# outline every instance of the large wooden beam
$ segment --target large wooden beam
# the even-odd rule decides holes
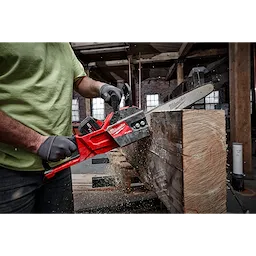
[[[183,68],[184,64],[183,62],[178,62],[177,65],[177,85],[181,84],[184,80],[184,72]]]
[[[122,149],[122,151],[128,160],[136,169],[144,185],[155,192],[171,213],[222,213],[226,212],[226,144],[225,121],[225,115],[223,110],[184,110],[180,111],[175,111],[155,112],[150,114],[150,119],[151,137],[141,140]]]
[[[198,50],[190,53],[186,58],[192,58],[190,59],[195,58],[195,59],[197,58],[212,57],[220,55],[224,55],[228,53],[228,50],[224,48],[222,49],[223,48],[218,49],[218,48],[216,49],[199,50]]]
[[[154,56],[150,58],[148,58],[141,56],[141,59],[136,59],[132,59],[132,64],[139,64],[140,60],[142,64],[149,63],[159,62],[163,62],[175,59],[178,59],[179,55],[178,52],[169,52],[165,53],[161,53]],[[120,66],[124,66],[129,65],[129,61],[127,60],[113,60],[111,61],[106,61],[92,62],[88,63],[88,67],[93,67],[97,66],[102,67],[106,66],[109,67]]]
[[[177,67],[177,63],[174,63],[170,68],[166,76],[166,79],[167,81],[170,80],[173,74],[176,69],[177,68],[177,74],[178,72],[180,76],[181,74],[180,81],[178,82],[182,82],[184,80],[183,67],[182,68],[182,73],[181,70],[181,65],[178,65],[178,67]],[[179,51],[179,59],[181,59],[185,58],[191,49],[194,44],[192,43],[183,43],[180,48]],[[179,72],[178,70],[179,68]]]
[[[175,63],[170,67],[165,79],[168,81],[169,80],[170,80],[177,67],[177,64]]]
[[[189,52],[194,44],[195,43],[183,43],[180,48],[179,51],[179,55],[180,59],[182,57],[184,58]]]
[[[97,42],[81,42],[83,43],[77,42],[73,42],[75,43],[71,43],[72,48],[75,50],[81,50],[96,49],[109,47],[113,47],[124,46],[128,44],[126,43],[119,43]]]
[[[252,114],[251,118],[252,122],[252,126],[255,130],[256,126],[256,45],[254,44],[252,45],[253,57],[253,67],[252,74],[253,78],[252,83]],[[254,135],[255,137],[255,134]]]
[[[252,174],[252,165],[251,130],[251,121],[250,98],[251,69],[250,54],[250,43],[229,43],[229,75],[230,109],[230,132],[231,146],[233,142],[243,143],[243,149],[244,172],[248,174]]]
[[[117,52],[123,52],[128,50],[129,48],[129,46],[122,46],[120,47],[112,47],[104,48],[94,49],[82,50],[79,52],[85,55],[96,54],[110,53]]]

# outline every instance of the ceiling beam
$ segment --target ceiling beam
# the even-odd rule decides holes
[[[170,80],[173,74],[176,69],[177,65],[177,63],[174,63],[170,68],[167,74],[165,79],[168,81]]]
[[[71,43],[72,48],[75,50],[85,50],[94,49],[103,48],[112,47],[127,46],[128,44],[123,42],[121,43],[105,43],[99,42],[101,43],[94,42],[96,43]]]
[[[193,59],[191,58],[196,58],[211,57],[220,55],[224,55],[228,53],[228,49],[224,48],[218,48],[216,49],[199,50],[198,50],[190,53],[186,58]]]
[[[112,47],[95,49],[81,50],[80,53],[85,55],[94,54],[113,53],[111,52],[123,52],[128,50],[129,48],[129,46],[122,46],[120,47]]]
[[[132,59],[132,64],[137,64],[141,61],[142,64],[148,63],[163,62],[175,59],[178,59],[179,55],[178,52],[169,52],[165,53],[162,53],[154,56],[150,58],[143,58],[143,55],[140,60],[136,60],[137,59]],[[88,63],[88,67],[105,67],[124,66],[129,65],[129,61],[127,60],[115,60],[111,61],[106,61],[92,62]]]
[[[186,56],[189,52],[194,44],[195,43],[182,43],[182,44],[179,50],[179,55],[180,59],[182,56],[183,58],[186,57]]]

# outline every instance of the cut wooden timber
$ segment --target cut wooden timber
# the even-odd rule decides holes
[[[155,192],[159,198],[165,205],[170,213],[226,213],[226,144],[225,121],[225,115],[223,110],[182,110],[178,111],[155,112],[150,114],[150,119],[151,137],[139,141],[123,148],[122,151],[129,161],[136,169],[143,184],[149,189]]]

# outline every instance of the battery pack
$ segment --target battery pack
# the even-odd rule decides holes
[[[85,135],[100,129],[100,126],[99,125],[93,117],[89,116],[85,118],[81,123],[78,128],[79,132],[83,135]]]

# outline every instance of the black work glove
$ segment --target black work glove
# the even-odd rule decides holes
[[[107,103],[111,106],[113,107],[114,111],[117,111],[121,101],[123,95],[122,91],[118,88],[114,86],[106,84],[104,84],[100,89],[100,97]]]
[[[39,148],[37,153],[43,160],[55,162],[70,156],[77,148],[76,144],[71,141],[71,138],[63,136],[49,136],[41,145]]]

